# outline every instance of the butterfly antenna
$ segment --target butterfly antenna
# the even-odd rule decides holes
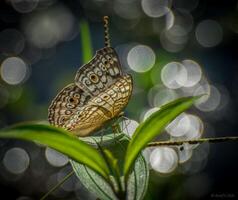
[[[231,141],[238,141],[238,137],[220,137],[216,138],[203,138],[191,140],[172,141],[166,141],[152,142],[147,145],[148,147],[163,146],[179,146],[185,144],[185,143],[190,144],[198,144],[206,142],[211,143],[215,143]]]
[[[110,43],[109,30],[109,17],[108,16],[104,16],[103,18],[104,26],[104,33],[105,47],[110,47]]]

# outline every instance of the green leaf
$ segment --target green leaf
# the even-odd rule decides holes
[[[0,138],[16,139],[29,140],[27,141],[37,142],[48,146],[55,149],[60,152],[68,156],[75,161],[86,165],[92,169],[107,180],[108,178],[109,170],[103,158],[97,150],[79,139],[63,129],[54,127],[49,125],[37,124],[21,124],[5,129],[0,130]]]
[[[144,147],[150,142],[158,135],[159,135],[164,128],[175,118],[180,114],[192,106],[194,102],[199,97],[185,97],[176,100],[165,105],[161,107],[161,109],[154,113],[144,122],[140,124],[133,135],[133,136],[128,146],[127,151],[125,157],[125,159],[124,172],[126,178],[130,172],[130,170],[137,156]]]
[[[83,185],[92,193],[97,197],[104,200],[114,200],[118,199],[109,184],[89,168],[81,164],[71,161],[75,173],[80,180]],[[127,185],[127,200],[141,200],[144,196],[147,189],[149,177],[149,167],[141,153],[136,160],[134,168],[132,172],[129,177]],[[123,172],[124,155],[126,151],[127,146],[129,142],[129,138],[125,134],[121,133],[122,134],[114,134],[106,135],[102,137],[98,136],[85,137],[83,139],[91,144],[97,145],[99,141],[101,146],[103,143],[103,147],[109,149],[118,160],[118,165],[120,172],[121,180],[125,179],[122,172]],[[109,138],[111,142],[109,144]],[[106,140],[108,142],[103,142]],[[116,181],[115,186],[116,188]]]
[[[91,40],[89,27],[88,23],[84,20],[81,20],[80,23],[81,39],[82,45],[82,49],[83,63],[87,63],[91,58],[92,60],[93,54],[92,45]]]

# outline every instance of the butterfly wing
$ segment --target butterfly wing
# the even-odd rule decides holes
[[[55,98],[49,108],[49,122],[54,125],[71,131],[75,134],[81,136],[85,136],[90,134],[104,125],[108,121],[117,116],[127,104],[131,95],[132,89],[132,78],[128,75],[122,75],[122,73],[118,57],[114,49],[109,47],[105,47],[97,52],[94,58],[90,62],[79,69],[75,78],[75,84],[71,84],[65,87]]]
[[[113,84],[102,93],[92,98],[88,101],[87,105],[79,109],[76,115],[73,116],[71,121],[66,123],[65,125],[67,129],[73,131],[76,135],[85,136],[100,128],[106,123],[115,117],[119,115],[123,108],[127,105],[132,92],[132,79],[130,75],[126,75],[121,77]]]
[[[106,121],[110,120],[110,119],[107,114],[109,112],[103,108],[97,105],[86,105],[78,110],[76,115],[73,116],[70,121],[66,122],[65,127],[66,129],[71,131],[72,132],[76,135],[81,136],[86,136],[90,134],[100,128]]]
[[[92,60],[88,63],[84,65],[80,68],[76,74],[75,80],[75,84],[79,87],[90,92],[93,96],[95,96],[106,89],[115,82],[117,78],[121,76],[122,74],[120,63],[117,54],[113,48],[109,47],[105,47],[97,51],[96,54]]]
[[[130,75],[125,75],[119,78],[118,78],[116,82],[103,92],[89,100],[88,104],[96,105],[102,107],[110,113],[106,114],[111,118],[115,117],[115,116],[119,115],[123,108],[127,105],[132,92],[132,79]]]
[[[48,112],[48,117],[50,124],[54,125],[58,127],[64,127],[66,123],[68,123],[75,114],[76,114],[77,110],[84,106],[89,100],[91,97],[91,95],[75,85],[76,84],[72,83],[62,89],[54,99],[49,107]]]

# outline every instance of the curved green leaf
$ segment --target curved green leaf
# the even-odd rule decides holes
[[[97,197],[104,200],[114,200],[119,199],[115,195],[110,185],[106,182],[99,176],[89,168],[81,164],[71,161],[71,165],[72,165],[76,175],[80,180],[83,185],[92,193]],[[134,168],[132,172],[129,177],[127,185],[127,200],[142,200],[144,196],[147,189],[149,177],[149,168],[142,154],[140,154],[136,160]],[[126,151],[126,148],[129,142],[129,138],[124,134],[109,134],[111,135],[106,135],[102,137],[98,136],[86,137],[82,139],[91,144],[97,145],[98,142],[108,149],[115,155],[119,162],[118,163],[121,173],[121,179],[124,179],[122,172],[123,171],[124,155]],[[108,141],[112,141],[109,143]]]
[[[108,181],[109,170],[103,158],[100,153],[89,145],[84,142],[80,140],[63,129],[54,127],[49,125],[37,124],[23,124],[19,125],[5,129],[0,130],[0,138],[19,139],[26,140],[43,144],[55,149],[60,152],[68,156],[75,161],[86,165],[102,176]]]
[[[194,102],[199,97],[185,97],[176,100],[165,105],[161,107],[161,109],[151,115],[145,122],[140,124],[133,135],[133,136],[128,146],[127,151],[125,156],[125,160],[124,171],[125,177],[128,177],[128,175],[133,164],[137,156],[144,147],[150,142],[158,135],[161,133],[161,132],[166,126],[170,122],[177,116],[183,112],[190,107],[191,107]]]

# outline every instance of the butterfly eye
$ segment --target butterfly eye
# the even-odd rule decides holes
[[[107,70],[103,63],[100,63],[99,66],[103,71],[106,71]]]
[[[101,103],[102,101],[99,97],[96,101],[97,103]]]
[[[101,97],[105,100],[109,99],[109,95],[105,94]]]
[[[66,110],[65,114],[68,115],[70,115],[72,112],[70,110]]]
[[[90,74],[90,78],[93,83],[97,83],[99,80],[98,76],[96,74],[92,74],[91,76]]]
[[[69,103],[73,104],[77,104],[78,103],[78,99],[74,97],[70,97],[68,101],[69,101]],[[71,108],[71,105],[70,106]]]
[[[114,60],[110,57],[109,56],[108,60],[110,64],[113,64],[114,62]]]
[[[59,124],[63,124],[66,120],[66,118],[65,117],[61,117],[59,120]]]
[[[76,93],[77,94],[74,94],[75,99],[76,98],[80,98],[80,95]]]

